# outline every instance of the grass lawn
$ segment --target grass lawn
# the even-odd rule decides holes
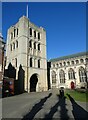
[[[70,98],[66,95],[67,93],[70,94],[70,95],[74,100],[84,102],[88,102],[88,92],[87,90],[84,94],[84,92],[80,92],[75,90],[65,90],[64,95],[65,93],[66,98],[68,99]]]

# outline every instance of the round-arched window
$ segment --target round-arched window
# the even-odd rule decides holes
[[[82,67],[80,67],[79,70],[79,74],[80,82],[86,82],[87,81],[86,70]]]
[[[60,79],[60,83],[65,83],[65,72],[62,70],[60,70],[59,75]]]
[[[52,85],[54,83],[55,85],[56,81],[56,72],[54,71],[52,71]]]
[[[75,79],[75,73],[73,69],[71,67],[68,72],[69,81],[71,79]]]

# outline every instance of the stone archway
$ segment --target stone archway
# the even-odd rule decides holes
[[[37,74],[33,74],[30,79],[30,92],[36,92],[36,88],[38,80],[38,75]]]

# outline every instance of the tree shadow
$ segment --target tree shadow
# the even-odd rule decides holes
[[[80,119],[84,120],[88,120],[88,112],[81,107],[81,106],[77,104],[73,98],[68,94],[67,94],[72,104],[73,109],[72,112],[75,120],[82,120]]]
[[[6,97],[9,96],[7,97],[14,95],[16,95],[20,94],[24,92],[24,82],[25,72],[20,64],[18,74],[18,78],[16,81],[16,74],[17,76],[16,72],[17,74],[15,67],[10,63],[9,62],[8,68],[4,70],[4,74],[3,85],[2,93],[2,97]],[[8,91],[8,93],[5,92]],[[13,91],[13,94],[12,93]]]
[[[21,65],[20,65],[18,73],[18,80],[15,81],[15,86],[16,90],[15,88],[15,94],[20,94],[24,92],[24,84],[25,72],[22,67]]]
[[[2,98],[5,97],[9,96],[13,96],[14,94],[14,82],[16,78],[16,70],[14,66],[13,67],[11,63],[9,63],[8,68],[4,70],[3,84],[2,89]]]
[[[59,101],[51,108],[49,113],[45,115],[45,116],[44,120],[48,120],[46,119],[52,120],[53,116],[56,112],[58,109],[59,104],[60,106],[60,101]]]
[[[69,118],[67,114],[67,110],[68,111],[65,106],[66,106],[65,101],[66,97],[63,96],[63,98],[61,95],[57,95],[59,101],[53,106],[48,114],[46,114],[44,120],[48,120],[46,119],[50,120],[55,119],[53,117],[54,115],[57,111],[60,112],[60,118],[56,118],[59,119],[64,120],[68,120]],[[60,111],[58,111],[58,106],[60,106]]]
[[[51,92],[48,96],[40,100],[40,102],[34,105],[32,109],[29,113],[24,116],[22,120],[32,120],[34,117],[42,108],[47,99],[51,97],[52,95],[52,94]]]
[[[4,72],[4,76],[9,78],[13,78],[16,79],[16,70],[14,66],[11,65],[13,64],[9,63],[8,68],[9,69],[5,69]]]

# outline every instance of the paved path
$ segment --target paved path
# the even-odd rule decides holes
[[[70,120],[68,119],[75,118],[75,119],[77,118],[75,117],[80,118],[76,120],[78,120],[82,117],[84,118],[86,115],[87,114],[88,116],[88,110],[87,112],[86,106],[88,105],[87,103],[79,102],[75,102],[74,99],[70,98],[71,100],[71,101],[66,99],[65,97],[61,98],[58,95],[58,90],[55,89],[55,90],[45,92],[41,93],[29,93],[31,94],[26,93],[12,97],[4,98],[2,100],[2,117],[5,118],[20,118],[24,120],[27,120],[25,119],[30,118],[31,120],[35,118],[41,118],[45,119],[60,118],[62,119],[65,118],[65,120]],[[87,120],[86,118],[85,120]]]

